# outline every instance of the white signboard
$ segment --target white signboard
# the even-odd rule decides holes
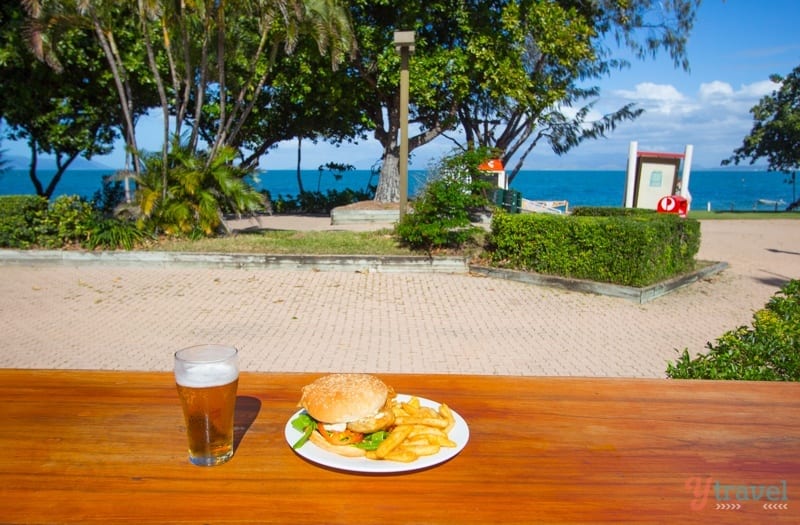
[[[664,197],[675,194],[679,164],[681,159],[669,158],[645,157],[643,156],[638,158],[636,183],[634,191],[634,207],[646,209],[657,209],[658,202]]]

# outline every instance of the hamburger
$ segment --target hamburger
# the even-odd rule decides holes
[[[303,388],[299,406],[305,409],[305,417],[301,416],[292,422],[293,427],[304,432],[304,437],[293,447],[298,448],[308,439],[321,448],[344,456],[355,457],[364,456],[367,450],[377,448],[377,444],[388,434],[387,430],[393,425],[395,418],[391,405],[396,392],[378,378],[368,374],[342,373],[323,376]]]

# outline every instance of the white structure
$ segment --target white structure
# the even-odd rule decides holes
[[[693,145],[687,145],[683,153],[667,153],[638,151],[638,142],[630,142],[625,191],[623,206],[630,208],[656,209],[658,201],[665,196],[678,195],[685,198],[690,207],[691,197],[689,186],[693,149]],[[682,170],[679,176],[679,169],[682,164]]]
[[[501,159],[490,159],[480,165],[478,169],[485,173],[496,175],[497,179],[497,187],[504,190],[508,190],[508,178]]]

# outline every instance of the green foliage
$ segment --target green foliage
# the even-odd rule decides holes
[[[138,180],[139,186],[137,197],[142,213],[139,223],[140,228],[154,232],[163,232],[169,235],[212,235],[219,229],[223,212],[228,211],[239,213],[255,212],[264,208],[263,196],[244,180],[251,172],[246,169],[232,165],[236,152],[231,148],[224,148],[211,158],[204,152],[197,154],[176,140],[169,152],[166,170],[167,180],[163,179],[164,167],[161,154],[144,155],[146,170]]]
[[[37,245],[48,248],[59,248],[76,244],[79,245],[87,239],[91,231],[97,222],[97,215],[91,203],[78,196],[62,195],[55,199],[47,210],[40,211],[35,220],[36,240]]]
[[[305,191],[295,196],[284,196],[280,195],[276,201],[272,202],[273,210],[277,213],[298,213],[321,214],[329,214],[334,208],[372,199],[374,195],[374,188],[369,188],[365,190],[353,190],[348,188],[340,191],[336,190],[328,190],[324,193],[319,191],[313,192]]]
[[[670,215],[650,213],[615,213],[608,211],[602,216],[567,216],[543,214],[518,214],[496,213],[493,218],[488,250],[493,265],[547,274],[639,287],[649,285],[694,269],[696,255],[700,244],[700,229],[698,221]]]
[[[15,248],[28,248],[36,243],[36,232],[34,226],[35,218],[46,211],[48,207],[48,200],[44,197],[29,195],[21,195],[17,196],[0,196],[0,247]]]
[[[25,143],[30,147],[31,161],[30,174],[37,194],[48,197],[52,196],[65,171],[77,157],[89,158],[111,151],[120,121],[119,100],[114,88],[113,77],[105,67],[105,59],[102,51],[97,45],[91,27],[78,24],[58,24],[48,36],[35,32],[41,27],[31,19],[26,19],[25,2],[4,2],[0,8],[0,64],[3,72],[0,76],[0,113],[7,125],[4,131],[8,137]],[[42,154],[53,155],[57,168],[56,172],[48,181],[39,175],[36,160]],[[57,48],[58,58],[53,54]]]
[[[800,280],[792,280],[771,298],[766,307],[754,314],[751,328],[743,326],[728,332],[716,340],[716,344],[708,344],[709,353],[692,358],[686,349],[676,362],[668,364],[667,375],[674,379],[711,379],[777,381],[800,381]]]
[[[78,245],[84,248],[93,249],[100,248],[113,249],[122,248],[131,250],[146,238],[145,234],[136,228],[135,224],[129,221],[103,217],[102,213],[89,202],[78,196],[59,196],[51,205],[46,198],[35,196],[0,196],[0,247],[25,249],[36,247],[59,249]]]
[[[117,207],[125,201],[125,192],[123,182],[118,180],[114,180],[107,176],[103,178],[101,189],[95,192],[92,199],[93,204],[97,211],[107,217],[113,216]]]
[[[139,229],[134,222],[112,218],[105,218],[97,221],[92,228],[83,244],[83,246],[89,249],[95,249],[99,248],[112,249],[121,248],[127,250],[132,250],[148,238],[145,232]]]
[[[650,216],[656,215],[657,211],[638,208],[625,208],[603,207],[579,206],[571,209],[571,216],[614,217]]]
[[[414,249],[422,249],[429,253],[438,248],[459,248],[472,239],[480,229],[471,225],[474,213],[489,206],[488,193],[491,186],[476,167],[486,158],[486,151],[472,151],[445,159],[433,169],[431,179],[413,202],[410,210],[396,225],[395,232],[401,242]]]
[[[791,173],[788,183],[796,184],[795,172],[800,168],[800,66],[797,66],[786,78],[775,74],[769,78],[779,87],[770,95],[765,96],[750,110],[755,121],[749,135],[745,137],[741,146],[735,150],[733,156],[723,161],[723,166],[731,163],[738,164],[747,159],[751,165],[761,158],[766,158],[769,170]],[[800,206],[800,200],[796,200],[786,209],[791,210]]]

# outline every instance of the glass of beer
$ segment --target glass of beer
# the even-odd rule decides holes
[[[239,373],[237,349],[230,346],[207,344],[183,349],[176,352],[174,370],[178,393],[182,404],[187,429],[190,463],[201,466],[210,466],[222,464],[233,456],[234,429],[234,415]]]

